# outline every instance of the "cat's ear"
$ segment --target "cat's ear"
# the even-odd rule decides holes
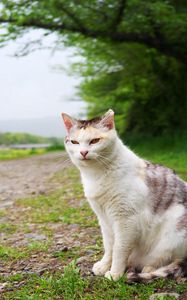
[[[102,118],[101,122],[102,126],[107,127],[109,129],[113,129],[115,127],[114,118],[114,111],[111,109],[109,109]]]
[[[63,113],[61,114],[66,128],[68,133],[70,132],[71,128],[75,125],[76,121],[75,119],[71,117],[67,114],[65,113]]]

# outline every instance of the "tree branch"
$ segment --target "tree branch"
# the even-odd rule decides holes
[[[82,31],[80,32],[85,32],[86,30],[85,26],[83,24],[79,18],[72,12],[66,7],[61,3],[59,2],[57,2],[57,8],[63,12],[69,17],[70,17],[71,20],[73,20],[73,22],[80,28],[78,29]]]
[[[112,28],[110,29],[116,30],[120,24],[123,18],[125,8],[126,4],[126,0],[119,0],[117,11],[113,21],[112,22],[110,27]]]
[[[22,24],[17,25],[15,20],[11,18],[7,19],[0,18],[0,23],[11,23],[24,28],[30,27],[44,29],[52,31],[66,32],[73,33],[79,33],[86,37],[108,39],[115,42],[130,42],[142,44],[147,46],[151,48],[154,48],[164,54],[175,58],[183,64],[187,64],[187,55],[181,51],[178,51],[171,47],[164,39],[160,40],[150,35],[142,33],[130,33],[114,31],[106,30],[105,31],[101,30],[92,30],[88,28],[84,28],[74,25],[64,23],[59,24],[51,23],[45,23],[38,19],[32,19],[24,21]]]

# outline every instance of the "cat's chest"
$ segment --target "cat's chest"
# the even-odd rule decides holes
[[[88,198],[92,198],[96,199],[97,198],[101,199],[102,198],[108,194],[110,190],[110,178],[89,179],[85,178],[81,181],[83,182],[84,192],[86,197]]]
[[[108,199],[108,200],[114,196],[114,195],[119,194],[123,195],[125,198],[125,196],[129,189],[129,180],[128,176],[123,176],[115,172],[109,172],[101,176],[96,178],[92,177],[93,178],[88,178],[83,176],[82,179],[85,195],[88,199],[94,199],[101,203]]]
[[[142,179],[132,172],[127,173],[122,170],[115,170],[115,173],[113,170],[110,172],[108,172],[102,176],[94,178],[95,177],[90,177],[82,176],[82,181],[85,195],[93,209],[96,211],[95,206],[99,205],[102,210],[109,211],[115,211],[119,209],[122,211],[138,211],[143,209],[147,205],[147,188]]]

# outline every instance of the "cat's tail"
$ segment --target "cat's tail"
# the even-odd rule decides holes
[[[127,283],[131,283],[135,282],[144,283],[151,282],[155,279],[160,278],[167,278],[174,279],[180,277],[187,277],[187,258],[184,260],[177,260],[166,266],[162,267],[159,268],[153,271],[147,272],[138,273],[134,272],[127,273]]]

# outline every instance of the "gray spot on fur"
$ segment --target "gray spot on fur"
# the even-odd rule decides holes
[[[177,229],[180,230],[184,230],[182,229],[186,230],[186,234],[187,232],[187,211],[186,211],[179,220],[177,225]]]
[[[80,129],[86,129],[87,127],[97,125],[102,119],[102,117],[98,117],[88,120],[78,120],[77,128],[78,127]]]
[[[152,205],[154,213],[161,213],[168,209],[171,205],[176,204],[183,204],[187,209],[187,184],[181,179],[176,175],[174,171],[161,165],[152,163],[145,160],[146,166],[146,181],[149,188],[150,194],[150,198],[152,201]]]
[[[164,277],[162,278],[175,279],[181,277],[186,278],[187,274],[187,258],[183,260],[182,261],[174,262],[164,267],[164,270],[161,272],[164,274],[156,275],[156,272],[158,271],[147,273],[138,273],[133,271],[129,273],[127,273],[127,283],[132,283],[136,282],[141,283],[145,283],[152,282],[154,279]]]

